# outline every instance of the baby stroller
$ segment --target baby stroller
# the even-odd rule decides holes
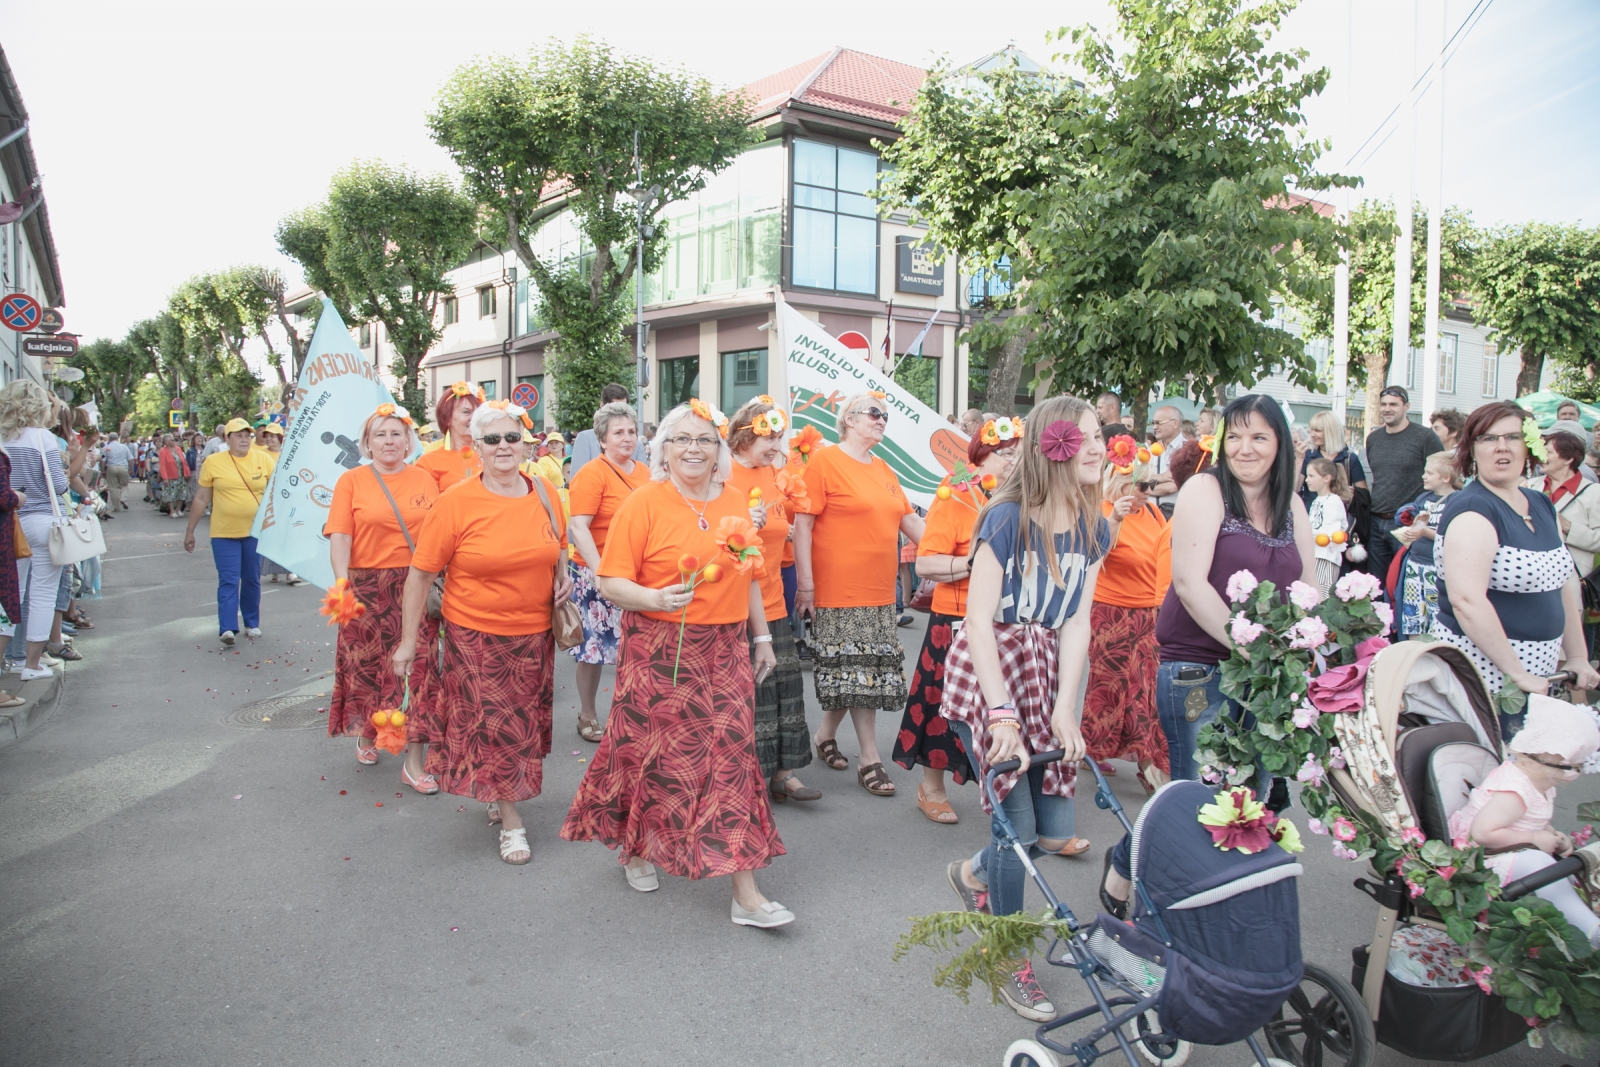
[[[1195,1043],[1218,1045],[1246,1041],[1258,1067],[1367,1067],[1373,1047],[1371,1026],[1354,989],[1339,976],[1301,960],[1296,882],[1302,866],[1275,844],[1255,854],[1218,850],[1197,817],[1200,808],[1215,800],[1215,789],[1193,780],[1168,783],[1147,802],[1132,825],[1094,760],[1084,761],[1096,777],[1096,805],[1113,812],[1131,836],[1132,897],[1129,922],[1103,913],[1086,926],[1057,898],[1018,840],[994,791],[994,776],[1017,769],[1020,761],[1010,760],[991,767],[983,782],[1006,846],[1012,848],[1071,936],[1052,941],[1044,958],[1052,965],[1076,969],[1088,987],[1093,1003],[1039,1026],[1033,1039],[1018,1040],[1006,1050],[1003,1067],[1060,1067],[1071,1062],[1087,1066],[1103,1053],[1097,1042],[1111,1038],[1131,1067],[1181,1067]],[[1070,1024],[1095,1017],[1099,1025],[1073,1042],[1056,1035]],[[1036,762],[1058,761],[1065,754],[1058,750],[1034,756]],[[1271,1057],[1255,1034],[1263,1029]]]
[[[1335,729],[1348,766],[1331,774],[1333,787],[1345,807],[1373,814],[1394,837],[1415,826],[1429,839],[1450,841],[1449,817],[1466,804],[1473,789],[1505,758],[1498,718],[1480,675],[1462,652],[1443,642],[1409,641],[1385,648],[1373,658],[1366,680],[1364,706],[1359,713],[1335,716]],[[1399,873],[1374,871],[1372,878],[1358,878],[1354,884],[1378,904],[1379,914],[1371,945],[1354,948],[1352,977],[1381,1042],[1411,1057],[1462,1062],[1487,1056],[1522,1040],[1528,1029],[1522,1018],[1505,1008],[1503,998],[1485,992],[1464,977],[1445,978],[1446,984],[1417,984],[1449,968],[1444,959],[1458,953],[1426,899],[1412,899]],[[1513,900],[1584,870],[1582,857],[1576,855],[1502,888],[1501,899]]]

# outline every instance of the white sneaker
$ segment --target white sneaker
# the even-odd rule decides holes
[[[250,627],[245,630],[245,636],[252,639],[262,636],[262,630],[258,627]]]
[[[43,668],[36,670],[23,666],[20,671],[19,674],[22,681],[43,680],[48,680],[54,678],[54,672],[47,668]]]
[[[772,928],[792,923],[795,919],[794,914],[777,902],[769,900],[754,911],[746,911],[734,899],[731,909],[731,917],[734,924],[762,928]]]
[[[220,640],[223,645],[230,647],[234,645],[235,641],[235,632],[231,631],[224,631],[220,636]]]

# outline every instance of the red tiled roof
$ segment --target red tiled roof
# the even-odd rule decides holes
[[[1311,205],[1313,211],[1322,217],[1331,218],[1336,216],[1337,208],[1333,204],[1290,191],[1286,197],[1287,202],[1286,206],[1292,208],[1307,204]],[[1277,206],[1277,197],[1268,201],[1269,206]]]
[[[838,49],[749,84],[745,89],[755,100],[754,111],[759,114],[793,99],[818,107],[862,116],[893,124],[909,113],[911,103],[926,76],[922,68],[847,49]]]

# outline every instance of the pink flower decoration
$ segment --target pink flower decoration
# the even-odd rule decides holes
[[[1040,450],[1047,459],[1057,462],[1064,462],[1071,459],[1081,450],[1084,436],[1078,426],[1066,420],[1055,420],[1045,427],[1041,434],[1040,443]]]
[[[1424,891],[1422,886],[1406,878],[1405,883],[1407,887],[1409,897],[1414,899],[1422,895]]]
[[[1345,758],[1339,746],[1331,746],[1329,752],[1328,766],[1333,769],[1345,769],[1347,765]]]
[[[1378,578],[1360,571],[1350,573],[1339,579],[1335,586],[1335,593],[1341,600],[1348,602],[1354,599],[1375,599],[1382,593],[1382,584]]]
[[[1426,838],[1422,831],[1415,827],[1407,827],[1402,832],[1402,842],[1419,846],[1425,843]]]
[[[1392,626],[1394,617],[1392,608],[1386,603],[1378,602],[1373,605],[1374,613],[1384,628],[1383,632],[1387,633]]]
[[[1290,648],[1309,650],[1317,649],[1328,640],[1329,628],[1321,619],[1314,617],[1306,617],[1295,623],[1288,632]]]
[[[1328,831],[1322,820],[1315,818],[1308,819],[1308,828],[1313,834],[1322,835],[1327,835]]]
[[[1451,880],[1456,872],[1457,868],[1452,865],[1443,867],[1437,868],[1438,875],[1447,882]]]
[[[1308,697],[1319,710],[1326,713],[1354,712],[1360,710],[1364,701],[1364,681],[1373,656],[1388,645],[1388,641],[1379,635],[1359,643],[1355,650],[1357,658],[1355,663],[1330,669],[1312,680],[1308,687]]]
[[[1324,769],[1313,754],[1307,754],[1305,761],[1295,776],[1297,780],[1319,788],[1324,784]]]
[[[1241,570],[1234,573],[1228,580],[1226,587],[1226,593],[1230,601],[1234,603],[1243,603],[1260,583],[1249,570]]]
[[[1354,850],[1349,848],[1342,844],[1336,842],[1331,849],[1335,858],[1346,860],[1355,860],[1358,855]]]
[[[1303,703],[1293,711],[1292,720],[1296,728],[1307,729],[1314,727],[1320,717],[1320,711],[1314,706],[1308,703]]]
[[[1353,823],[1347,818],[1341,816],[1335,819],[1332,830],[1332,834],[1338,841],[1347,843],[1355,839],[1357,832]]]
[[[1304,611],[1314,610],[1320,602],[1320,593],[1317,588],[1300,581],[1294,581],[1289,587],[1289,598],[1292,604]]]
[[[1493,991],[1490,979],[1493,972],[1493,966],[1485,966],[1480,970],[1473,973],[1472,976],[1475,982],[1484,993],[1492,995]]]
[[[1453,848],[1457,850],[1465,850],[1469,845],[1469,838],[1465,835],[1453,838],[1451,843]]]
[[[1242,612],[1233,617],[1230,626],[1230,633],[1236,645],[1247,646],[1257,640],[1265,630],[1264,626],[1249,620]]]

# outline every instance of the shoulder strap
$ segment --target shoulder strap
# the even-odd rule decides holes
[[[529,477],[546,510],[552,526],[552,532],[556,534],[559,542],[564,524],[560,520],[558,513],[553,505],[550,497],[545,488],[545,479],[541,476],[536,475]],[[566,551],[564,548],[561,555],[565,556]]]
[[[409,551],[415,552],[415,545],[406,523],[396,501],[382,476],[373,466],[369,466],[390,504],[393,510],[401,531],[407,542]]]
[[[239,476],[249,492],[259,505],[261,498],[255,492],[244,472],[237,462],[237,458],[232,454],[230,449],[228,455]]]

